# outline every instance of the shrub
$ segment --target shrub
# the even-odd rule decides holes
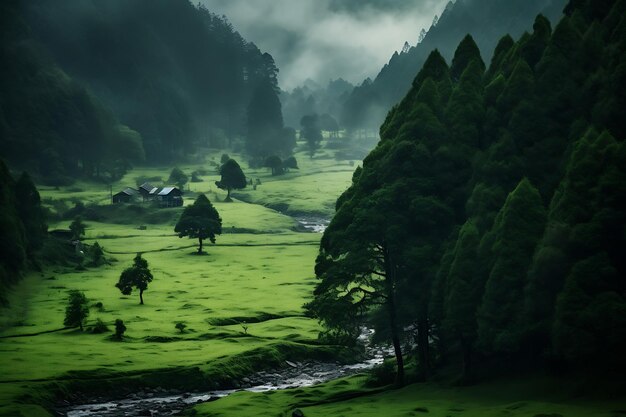
[[[91,333],[96,334],[100,334],[104,333],[109,332],[109,329],[103,321],[99,318],[98,318],[95,323],[90,329]]]
[[[124,334],[127,329],[124,323],[121,319],[116,319],[115,324],[115,333],[113,337],[116,340],[122,340],[124,336]]]

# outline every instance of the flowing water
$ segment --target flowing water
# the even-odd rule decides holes
[[[195,404],[217,400],[238,391],[262,392],[310,386],[328,381],[362,372],[382,363],[384,358],[392,353],[389,349],[376,348],[370,346],[366,347],[367,359],[359,363],[346,365],[335,362],[285,362],[284,367],[278,370],[266,371],[259,372],[243,379],[240,383],[240,388],[234,389],[192,393],[174,393],[161,389],[134,393],[123,399],[115,400],[107,400],[101,399],[88,404],[66,406],[59,409],[60,413],[68,417],[117,417],[148,416],[155,417],[179,415],[184,409]],[[367,345],[373,331],[366,329],[360,337],[360,342]]]

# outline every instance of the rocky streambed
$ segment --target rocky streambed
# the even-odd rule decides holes
[[[342,377],[352,375],[370,369],[383,362],[384,357],[392,353],[387,349],[368,347],[366,351],[368,360],[353,364],[341,364],[337,362],[324,362],[310,361],[296,362],[286,361],[280,369],[262,371],[244,378],[239,383],[237,388],[204,392],[174,392],[159,388],[150,391],[146,390],[131,394],[125,398],[114,400],[102,398],[95,398],[87,404],[61,406],[58,410],[59,415],[70,417],[123,417],[146,416],[150,417],[173,416],[181,414],[183,410],[199,403],[214,401],[239,391],[262,392],[310,386]],[[371,330],[366,330],[361,336],[361,341],[366,342],[371,335]]]

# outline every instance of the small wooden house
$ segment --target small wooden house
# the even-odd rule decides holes
[[[182,191],[175,187],[165,187],[158,191],[156,199],[160,207],[179,207],[183,205]]]
[[[143,183],[139,188],[139,193],[144,201],[147,201],[154,200],[157,196],[159,188],[155,187],[148,183]]]
[[[127,188],[112,196],[112,203],[115,204],[126,203],[130,203],[136,200],[139,195],[139,191],[131,188]]]

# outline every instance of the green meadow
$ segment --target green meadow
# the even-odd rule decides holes
[[[197,416],[216,417],[234,416],[243,417],[288,416],[298,408],[307,417],[406,417],[413,416],[458,417],[615,417],[625,414],[623,402],[613,389],[614,400],[609,391],[601,393],[590,381],[583,385],[549,377],[535,375],[490,382],[468,387],[453,387],[445,384],[439,385],[435,383],[413,384],[397,390],[378,390],[365,388],[366,377],[358,376],[333,381],[310,388],[260,393],[239,392],[221,400],[196,406]],[[596,392],[596,397],[577,398],[583,388],[587,393]]]
[[[191,204],[198,193],[206,193],[223,218],[223,233],[214,246],[207,242],[204,256],[195,255],[197,240],[178,237],[172,230],[183,208],[138,210],[128,206],[109,206],[110,192],[108,185],[79,182],[67,187],[40,187],[41,197],[47,207],[60,213],[81,202],[88,207],[98,205],[98,221],[86,220],[85,244],[98,242],[104,249],[108,265],[80,270],[67,266],[53,266],[29,275],[10,295],[11,307],[2,314],[0,341],[0,415],[38,415],[43,412],[29,395],[44,386],[64,390],[60,381],[124,379],[157,371],[198,369],[210,384],[210,377],[236,380],[255,369],[277,363],[279,357],[329,355],[334,349],[316,344],[320,326],[316,320],[304,317],[302,307],[309,299],[315,281],[313,267],[321,235],[304,231],[293,218],[272,209],[274,202],[294,202],[292,210],[305,215],[331,214],[335,199],[350,183],[353,168],[347,162],[330,159],[309,160],[304,154],[299,154],[300,169],[275,178],[265,169],[252,170],[243,164],[247,177],[262,181],[256,188],[237,193],[242,198],[230,203],[223,202],[226,193],[214,186],[219,177],[212,161],[219,160],[220,154],[208,156],[205,163],[179,166],[188,174],[199,168],[206,169],[202,182],[189,183],[185,204]],[[83,290],[91,306],[87,329],[99,318],[112,330],[115,319],[122,319],[127,327],[124,342],[110,341],[111,333],[97,334],[62,329],[68,290]],[[138,292],[126,297],[114,287],[122,270],[129,265],[137,252],[143,252],[155,278],[144,294],[145,305],[139,305]],[[167,180],[171,167],[136,168],[111,187],[114,193],[128,186],[135,187],[137,177]],[[49,229],[67,229],[70,219],[49,223]],[[174,327],[180,321],[188,326],[182,333]],[[149,180],[156,186],[162,181]]]
[[[234,193],[235,202],[223,203],[226,193],[214,186],[218,176],[212,163],[221,155],[209,155],[205,163],[180,166],[188,174],[200,168],[207,170],[202,182],[189,183],[184,204],[191,204],[198,193],[206,193],[223,218],[223,233],[214,245],[206,244],[204,256],[195,255],[197,240],[178,237],[172,230],[183,208],[153,209],[109,205],[110,191],[108,185],[80,182],[65,188],[40,187],[45,206],[60,213],[73,207],[79,201],[89,207],[96,205],[98,221],[86,220],[85,243],[100,243],[109,262],[101,267],[80,270],[68,265],[51,266],[30,274],[9,294],[10,306],[0,318],[0,416],[50,416],[48,408],[59,399],[79,393],[87,395],[122,395],[148,386],[197,391],[233,384],[255,371],[283,366],[286,360],[342,358],[345,351],[318,343],[319,323],[303,315],[302,305],[310,299],[315,281],[313,267],[321,235],[304,231],[291,216],[331,217],[336,197],[349,186],[355,164],[324,156],[311,160],[303,153],[298,154],[300,168],[274,178],[266,169],[251,169],[243,164],[247,176],[262,183]],[[215,402],[197,405],[187,413],[199,416],[290,416],[294,409],[301,409],[307,417],[337,416],[354,417],[396,416],[487,417],[613,417],[625,414],[626,406],[606,393],[578,398],[576,392],[590,393],[591,389],[544,376],[522,377],[464,388],[442,383],[414,384],[399,390],[369,387],[367,376],[358,375],[311,387],[263,393],[239,392]],[[137,292],[125,297],[114,287],[122,270],[129,265],[137,252],[142,252],[155,278],[144,294],[145,305],[140,305]],[[91,307],[85,332],[62,329],[68,291],[74,289],[85,292]],[[111,187],[115,192],[127,186],[136,186],[137,177],[154,178],[154,186],[166,181],[172,167],[136,168]],[[110,340],[115,319],[123,319],[127,329],[123,343]],[[88,331],[98,318],[108,325],[110,332],[96,335]],[[50,229],[67,229],[70,219],[50,222]],[[187,325],[183,333],[174,327],[179,321]]]

